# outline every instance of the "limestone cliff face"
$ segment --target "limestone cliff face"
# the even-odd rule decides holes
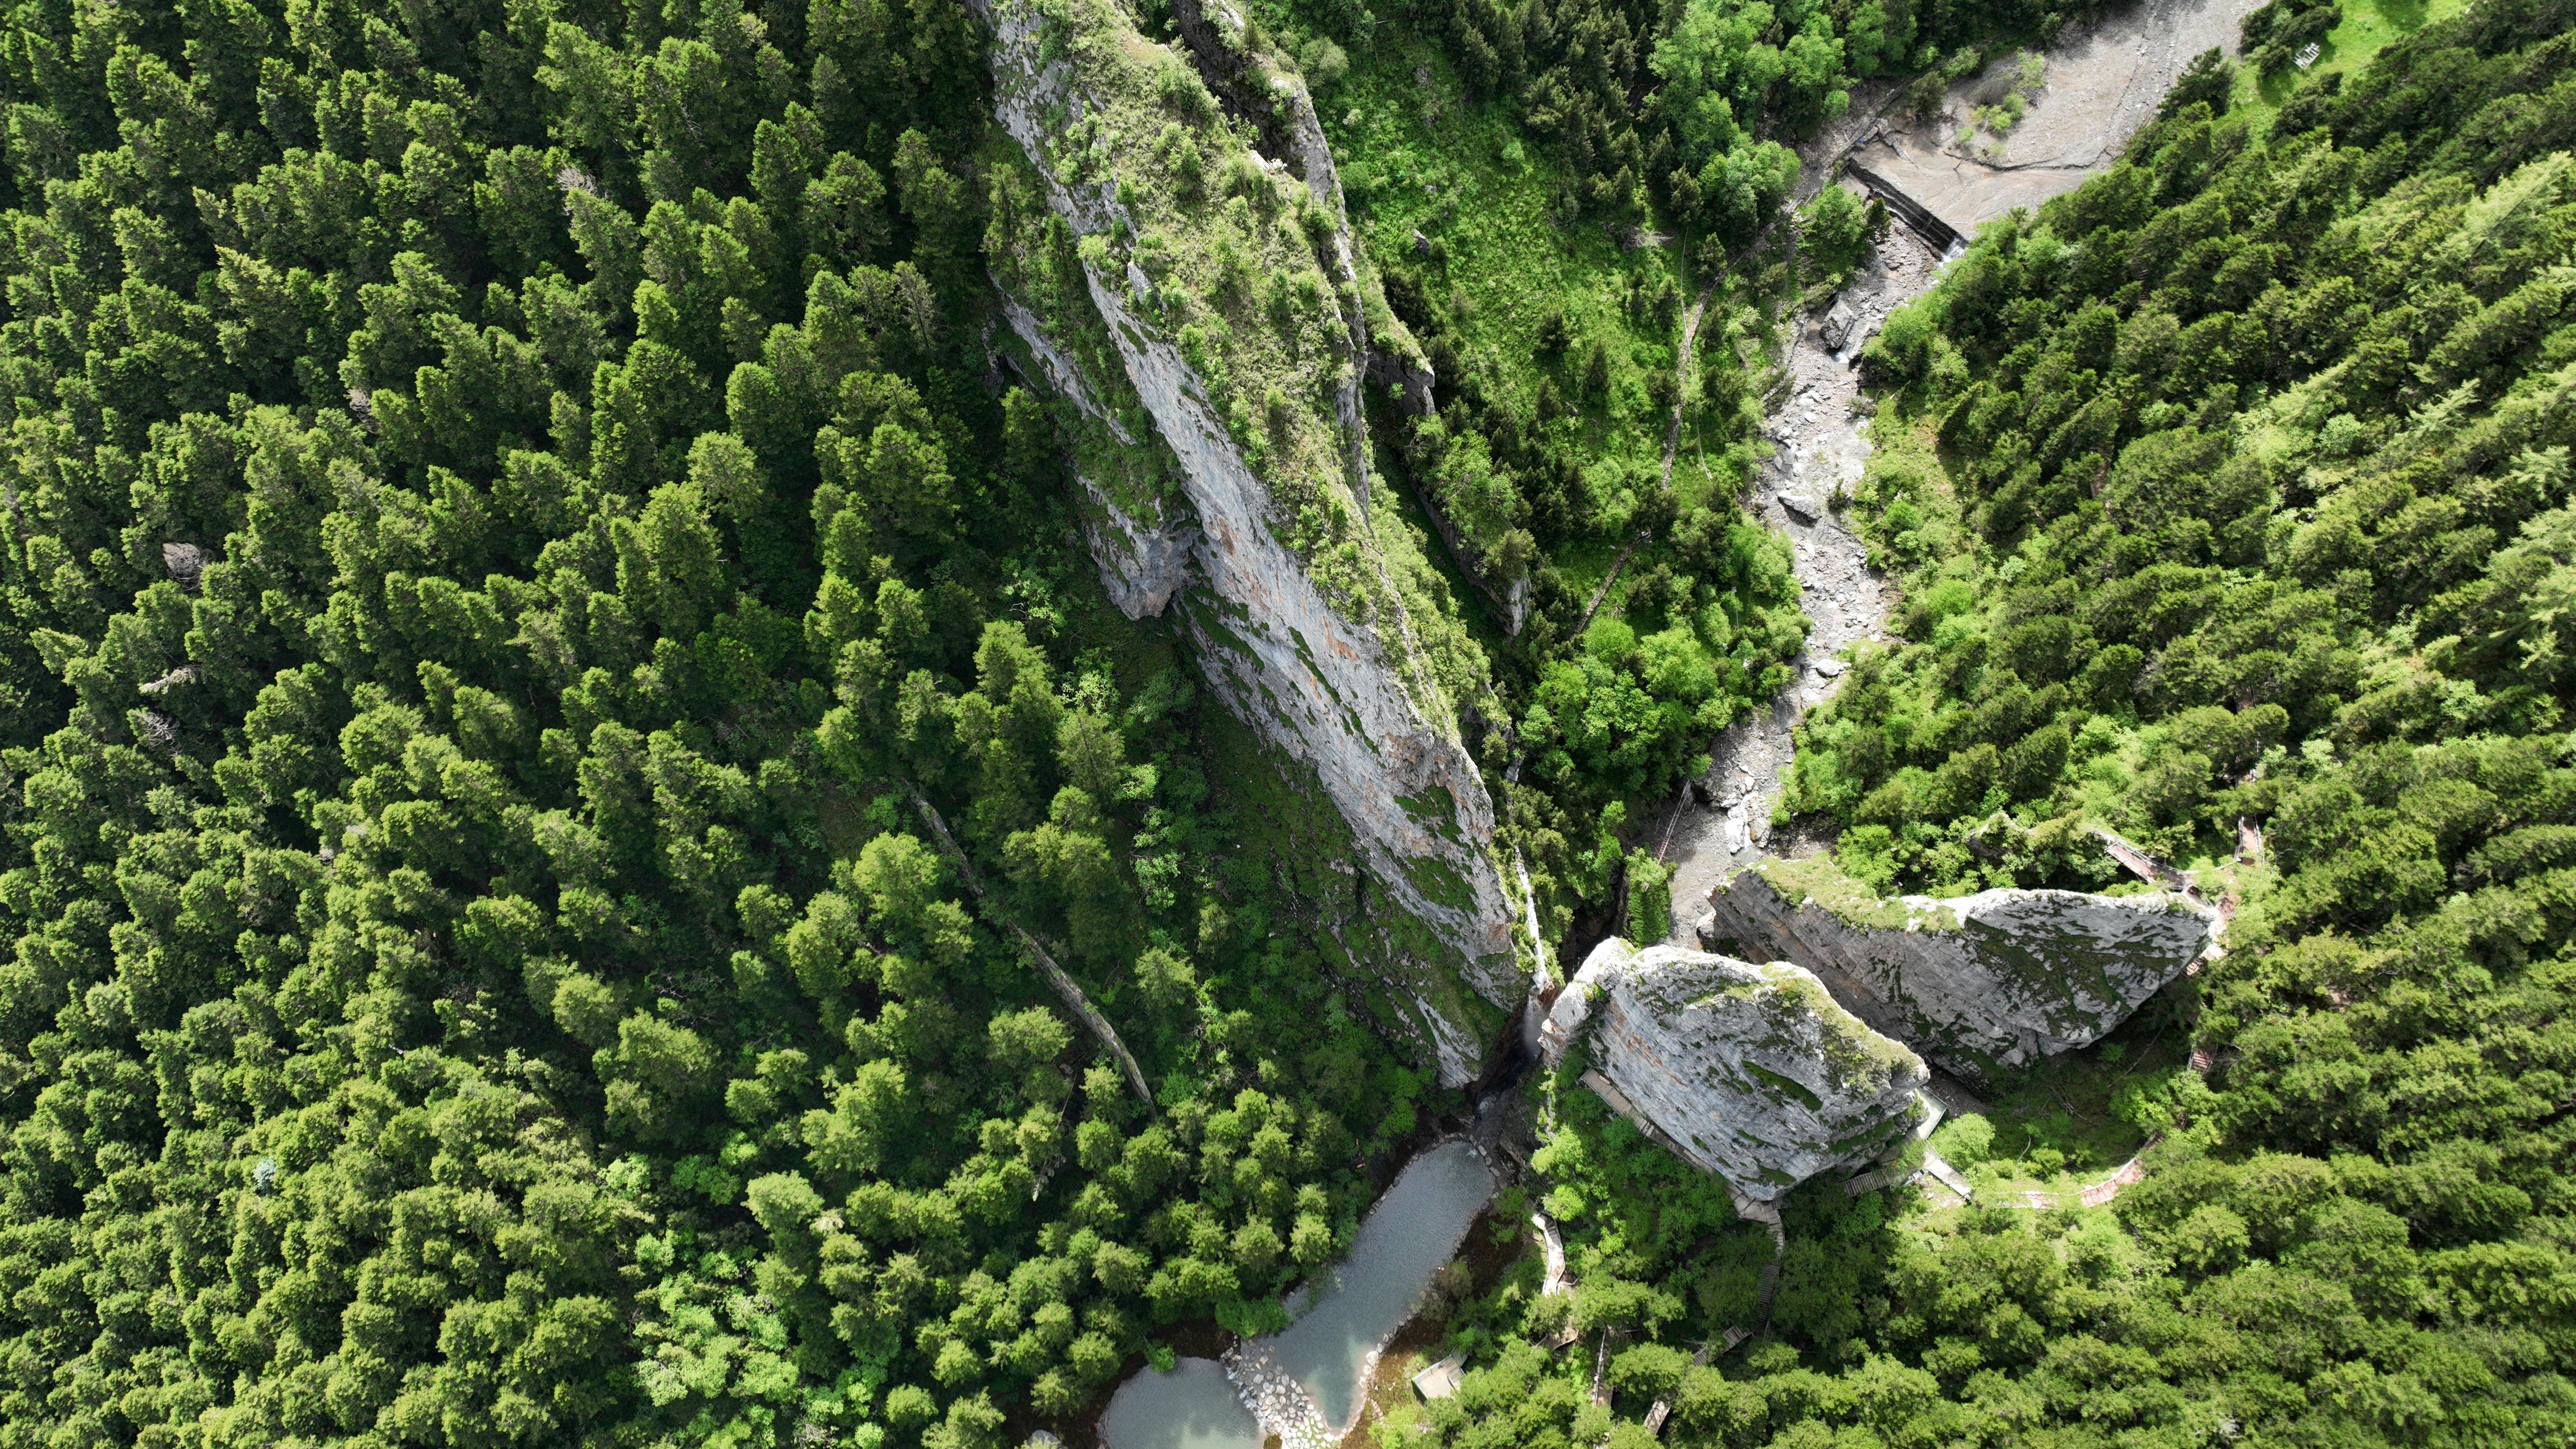
[[[1385,302],[1381,285],[1359,250],[1348,223],[1346,203],[1330,148],[1310,94],[1301,79],[1229,44],[1245,27],[1232,0],[1174,0],[1173,11],[1179,32],[1212,85],[1237,113],[1253,119],[1261,130],[1262,145],[1283,155],[1332,223],[1331,269],[1359,304],[1346,309],[1354,356],[1364,360],[1365,375],[1393,392],[1398,407],[1419,417],[1433,413],[1436,376],[1420,344]],[[1497,574],[1436,490],[1417,489],[1417,498],[1461,572],[1493,610],[1508,634],[1517,635],[1527,621],[1533,583],[1525,568],[1508,576]],[[1335,411],[1355,441],[1353,469],[1361,502],[1369,502],[1368,459],[1358,369],[1337,383]]]
[[[1111,601],[1130,620],[1160,615],[1188,579],[1196,529],[1181,509],[1153,493],[1130,497],[1125,504],[1088,469],[1077,465],[1074,474],[1083,494],[1079,510],[1088,543]],[[1029,355],[1036,377],[1107,438],[1117,454],[1151,452],[1093,394],[1083,378],[1081,365],[1056,344],[1034,313],[1006,293],[1003,313]],[[1138,471],[1159,472],[1159,459],[1149,457]]]
[[[1912,895],[1883,901],[1825,859],[1762,862],[1716,890],[1698,931],[1705,945],[1792,960],[1815,972],[1855,1014],[1951,1070],[1973,1078],[2095,1042],[2207,950],[2219,925],[2216,913],[2169,892],[2124,896],[2004,888],[1946,900]]]
[[[1356,967],[1378,975],[1449,1084],[1471,1080],[1523,992],[1508,902],[1494,858],[1492,803],[1458,733],[1455,706],[1431,667],[1366,516],[1366,449],[1356,391],[1369,344],[1328,157],[1305,156],[1306,187],[1298,187],[1221,125],[1188,63],[1140,35],[1108,0],[1037,6],[1005,0],[990,7],[998,120],[1025,155],[1051,212],[1078,238],[1080,292],[1111,345],[1107,368],[1049,343],[1049,320],[1014,305],[1009,319],[1052,386],[1105,429],[1132,401],[1171,462],[1180,498],[1145,503],[1150,518],[1098,491],[1090,501],[1094,554],[1130,616],[1157,610],[1178,586],[1181,542],[1200,585],[1179,595],[1209,683],[1237,716],[1309,769],[1349,826],[1364,869],[1370,943],[1345,942]]]
[[[1635,948],[1613,937],[1597,947],[1553,1006],[1541,1033],[1543,1056],[1552,1063],[1579,1037],[1588,1036],[1588,1061],[1670,1146],[1756,1203],[1775,1200],[1814,1174],[1880,1157],[1915,1126],[1915,1093],[1930,1077],[1915,1053],[1874,1031],[1835,1002],[1815,976],[1785,961],[1761,965],[1678,947]]]
[[[1363,282],[1335,164],[1308,91],[1298,76],[1273,70],[1258,58],[1229,47],[1228,37],[1244,32],[1244,20],[1234,6],[1218,0],[1214,19],[1197,0],[1177,0],[1175,20],[1204,77],[1214,79],[1238,112],[1256,117],[1262,126],[1265,146],[1285,160],[1330,221],[1330,242],[1322,261],[1352,304],[1338,309],[1350,339],[1350,356],[1364,365],[1371,352],[1366,309],[1358,303]],[[1333,410],[1350,445],[1350,474],[1355,495],[1363,509],[1370,504],[1369,453],[1360,389],[1363,368],[1356,365],[1333,379]]]

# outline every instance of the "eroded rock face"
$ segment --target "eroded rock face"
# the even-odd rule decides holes
[[[1196,530],[1183,521],[1164,521],[1149,525],[1131,516],[1090,476],[1077,472],[1075,476],[1091,506],[1081,512],[1085,537],[1111,602],[1130,620],[1160,615],[1191,576],[1190,565]]]
[[[1131,616],[1158,611],[1184,577],[1175,546],[1183,538],[1199,586],[1179,595],[1204,673],[1234,714],[1313,772],[1351,831],[1366,874],[1372,944],[1350,943],[1354,964],[1379,976],[1448,1085],[1471,1081],[1522,995],[1525,978],[1512,944],[1513,913],[1494,857],[1491,801],[1366,524],[1366,453],[1356,389],[1367,351],[1328,154],[1306,147],[1304,182],[1329,206],[1328,281],[1315,298],[1344,353],[1323,399],[1278,396],[1291,436],[1319,436],[1302,410],[1321,400],[1332,447],[1255,463],[1230,429],[1224,395],[1209,385],[1153,302],[1153,281],[1097,244],[1144,234],[1109,169],[1077,181],[1053,149],[1069,125],[1082,125],[1113,158],[1128,141],[1112,98],[1153,92],[1140,77],[1113,71],[1157,50],[1108,6],[1084,11],[1089,36],[1048,52],[1038,9],[1015,0],[990,5],[997,118],[1032,163],[1051,211],[1094,248],[1081,261],[1088,301],[1115,347],[1115,369],[1093,369],[1045,342],[1043,321],[1014,306],[1009,319],[1057,390],[1103,427],[1136,404],[1173,462],[1189,518],[1136,518],[1099,493],[1088,499],[1089,534],[1112,595]],[[1264,469],[1299,468],[1329,504],[1362,521],[1345,534],[1345,585],[1330,596],[1285,538],[1288,526]],[[1206,218],[1163,216],[1163,237],[1181,251],[1202,243],[1190,230]]]
[[[1190,578],[1190,556],[1197,537],[1193,523],[1157,498],[1131,499],[1132,511],[1089,473],[1076,468],[1075,475],[1082,492],[1078,514],[1105,589],[1114,605],[1131,621],[1159,615]],[[1052,340],[1035,314],[1006,292],[1003,303],[1004,316],[1030,355],[1044,384],[1124,449],[1137,449],[1140,441],[1099,401],[1084,378],[1081,365]]]
[[[1641,950],[1613,937],[1597,947],[1552,1007],[1540,1034],[1543,1058],[1553,1064],[1577,1037],[1588,1037],[1588,1060],[1670,1147],[1756,1202],[1771,1202],[1815,1174],[1876,1159],[1913,1128],[1916,1092],[1930,1077],[1916,1053],[1880,1034],[1839,1005],[1813,974],[1785,962],[1760,964],[1668,945]]]
[[[2173,892],[2111,897],[2064,891],[1999,889],[1950,899],[1911,896],[1883,900],[1822,858],[1762,862],[1717,889],[1697,930],[1709,947],[1782,957],[1812,970],[1851,1011],[1880,1031],[1904,1040],[1946,1069],[1974,1078],[2089,1044],[2111,1031],[2208,948],[2219,924],[2216,913]]]

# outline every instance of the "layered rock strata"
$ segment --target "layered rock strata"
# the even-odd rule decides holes
[[[1722,1177],[1744,1200],[1767,1205],[1816,1173],[1876,1160],[1912,1131],[1918,1110],[1915,1093],[1930,1077],[1920,1057],[1847,1012],[1812,974],[1786,962],[1762,964],[1667,945],[1641,950],[1613,937],[1596,948],[1553,1005],[1540,1032],[1543,1058],[1553,1065],[1578,1038],[1587,1040],[1587,1060],[1654,1134],[1687,1160]]]
[[[1232,712],[1312,774],[1352,832],[1370,941],[1345,943],[1355,968],[1376,973],[1447,1084],[1472,1080],[1524,989],[1512,937],[1514,914],[1492,851],[1493,808],[1366,512],[1366,449],[1354,392],[1369,344],[1329,158],[1310,150],[1300,187],[1226,128],[1187,61],[1143,37],[1108,0],[1050,6],[1003,0],[989,7],[998,120],[1025,155],[1048,208],[1078,242],[1080,289],[1095,320],[1043,318],[1013,306],[1009,320],[1042,375],[1102,430],[1133,402],[1176,480],[1177,496],[1131,502],[1095,489],[1088,501],[1095,555],[1123,609],[1151,613],[1178,588],[1172,548],[1183,537],[1198,586],[1179,593],[1208,682]],[[1058,324],[1099,329],[1114,366],[1098,366],[1050,339]]]
[[[2113,897],[2055,890],[2000,889],[1947,899],[1913,896],[1883,899],[1821,857],[1794,861],[1767,860],[1736,875],[1714,893],[1697,932],[1708,947],[1786,958],[1814,972],[1854,1014],[1957,1074],[1977,1078],[2100,1040],[2210,948],[2219,924],[2217,913],[2172,891]]]

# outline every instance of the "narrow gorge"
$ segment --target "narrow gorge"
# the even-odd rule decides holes
[[[1008,0],[989,9],[996,117],[1017,149],[996,232],[1012,239],[993,256],[1008,332],[993,339],[1020,374],[1050,395],[1075,460],[1085,534],[1109,596],[1131,620],[1176,611],[1218,696],[1313,782],[1350,831],[1351,902],[1321,903],[1351,964],[1451,1086],[1474,1080],[1507,1037],[1570,1029],[1546,1014],[1564,996],[1540,951],[1528,886],[1507,887],[1490,785],[1465,748],[1460,710],[1492,710],[1480,672],[1460,673],[1436,636],[1458,629],[1447,593],[1421,587],[1430,570],[1376,478],[1362,385],[1380,382],[1401,410],[1427,416],[1437,373],[1386,296],[1351,226],[1342,182],[1305,80],[1232,7],[1180,4],[1171,44],[1155,44],[1107,0],[1045,7]],[[1812,629],[1779,698],[1727,732],[1654,830],[1672,851],[1674,933],[1818,972],[1858,1017],[1971,1076],[2099,1037],[2199,952],[2196,945],[2108,993],[2050,989],[2024,1008],[2058,1025],[1962,1025],[1961,1010],[1921,1004],[1991,995],[1986,977],[1917,968],[1910,986],[1781,923],[1796,913],[1731,908],[1759,873],[1800,709],[1828,695],[1850,649],[1878,639],[1893,597],[1839,514],[1868,454],[1856,358],[1890,312],[1930,285],[1957,233],[1937,214],[1884,236],[1844,291],[1788,326],[1786,390],[1751,504],[1784,532]],[[2025,136],[2090,136],[2089,161],[2001,190],[1923,181],[1927,128],[1882,122],[1895,93],[1879,87],[1807,149],[1810,197],[1863,151],[1930,190],[1961,228],[2100,169],[2146,112],[2085,109],[2103,85],[2161,91],[2182,57],[2091,30],[2070,41],[2064,92],[2042,91]],[[1825,1163],[1787,1150],[1737,1165],[1750,1181],[1795,1183]],[[2216,1],[2160,8],[2144,33],[2181,34],[2212,25]],[[1428,516],[1468,581],[1483,586],[1454,518],[1435,502]],[[2080,950],[2057,941],[2034,948],[2061,977]],[[1247,329],[1228,319],[1248,296],[1267,300],[1264,323]],[[1655,1093],[1669,1122],[1706,1114]],[[2005,163],[1961,156],[1959,174]],[[1716,899],[1721,927],[1695,922]]]
[[[2576,0],[185,0],[30,0],[0,23],[0,1449],[2023,1449],[2560,1446],[2576,1431]]]

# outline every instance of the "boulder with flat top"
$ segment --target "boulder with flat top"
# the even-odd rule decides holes
[[[1915,1052],[1875,1031],[1837,1004],[1814,975],[1786,962],[1759,964],[1680,947],[1637,948],[1614,938],[1600,944],[1554,1003],[1539,1034],[1542,1054],[1552,1065],[1579,1039],[1591,1067],[1612,1090],[1601,1094],[1677,1154],[1726,1180],[1742,1200],[1766,1205],[1817,1173],[1874,1160],[1901,1142],[1916,1122],[1915,1092],[1930,1075]]]
[[[1974,1079],[2099,1041],[2209,949],[2219,925],[2218,913],[2172,890],[2113,896],[2057,890],[1996,889],[1959,897],[1880,896],[1824,858],[1761,861],[1717,889],[1697,929],[1709,948],[1783,958],[1812,971],[1853,1014],[1954,1073]]]

